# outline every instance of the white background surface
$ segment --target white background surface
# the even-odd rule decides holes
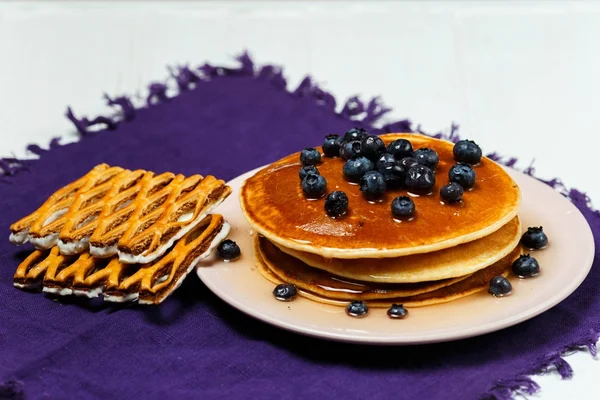
[[[460,123],[462,135],[476,140],[485,150],[521,158],[518,165],[525,167],[534,158],[539,177],[561,177],[568,186],[585,190],[600,205],[600,185],[595,177],[600,119],[600,2],[450,2],[252,2],[248,1],[120,3],[114,2],[50,2],[38,3],[0,3],[0,156],[24,156],[27,143],[47,144],[52,136],[64,136],[66,141],[76,140],[71,124],[63,117],[67,104],[74,105],[75,114],[92,116],[105,111],[101,94],[142,93],[147,83],[167,78],[166,64],[231,63],[232,56],[247,48],[258,64],[275,63],[284,66],[289,85],[295,87],[307,72],[337,97],[339,105],[350,95],[381,96],[394,110],[387,119],[409,117],[428,131],[447,129],[452,121]],[[599,397],[600,362],[584,352],[567,357],[576,372],[573,380],[562,382],[556,373],[534,378],[542,385],[541,399],[591,399]]]

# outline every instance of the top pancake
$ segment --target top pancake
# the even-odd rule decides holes
[[[327,181],[327,193],[336,190],[343,190],[349,198],[348,212],[344,217],[335,219],[328,216],[324,209],[325,197],[315,200],[307,200],[303,194],[298,173],[300,168],[299,153],[292,154],[266,167],[245,181],[240,192],[241,207],[248,222],[256,231],[279,245],[296,250],[317,254],[327,258],[385,258],[432,252],[475,240],[493,233],[517,215],[520,201],[520,192],[517,185],[501,166],[484,156],[479,165],[474,166],[477,175],[474,189],[465,192],[462,203],[452,205],[442,204],[439,194],[440,187],[448,183],[448,172],[451,166],[456,163],[453,157],[453,143],[416,134],[389,134],[380,136],[386,144],[401,138],[410,140],[414,149],[429,147],[438,153],[440,161],[435,172],[436,184],[431,195],[413,196],[416,207],[416,217],[410,221],[396,222],[391,215],[391,202],[396,196],[408,194],[406,189],[387,190],[381,202],[371,203],[364,198],[357,185],[346,182],[342,172],[344,161],[339,158],[322,157],[322,162],[317,166],[321,174]]]

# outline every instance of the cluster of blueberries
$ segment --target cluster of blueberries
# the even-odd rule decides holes
[[[540,271],[540,267],[538,261],[529,254],[521,254],[512,264],[512,272],[521,279],[534,277],[538,275]],[[531,250],[537,250],[545,248],[548,244],[548,238],[541,226],[539,227],[529,227],[526,232],[522,235],[520,243],[525,248]],[[512,291],[512,286],[508,279],[502,276],[495,276],[490,282],[489,292],[495,296],[500,297],[510,295]]]
[[[375,135],[369,135],[363,128],[352,128],[343,135],[327,135],[322,146],[324,157],[339,157],[346,162],[343,167],[343,175],[348,181],[360,184],[360,190],[368,201],[375,201],[381,198],[387,189],[406,188],[411,192],[417,194],[430,194],[436,182],[435,171],[439,161],[438,155],[433,149],[423,148],[413,150],[411,142],[405,139],[398,139],[386,146],[382,139]],[[481,149],[474,141],[462,140],[455,144],[453,152],[457,164],[453,165],[449,172],[449,183],[441,188],[440,195],[446,203],[461,202],[464,190],[474,186],[476,174],[472,166],[480,162],[482,155]],[[327,183],[325,178],[321,176],[317,167],[321,160],[321,153],[314,148],[305,148],[300,155],[302,166],[299,173],[305,197],[314,199],[319,198],[325,194]],[[325,210],[332,217],[342,216],[347,210],[349,197],[342,191],[333,191],[326,197]],[[409,196],[398,196],[391,203],[392,216],[398,219],[409,219],[415,215],[415,204]]]

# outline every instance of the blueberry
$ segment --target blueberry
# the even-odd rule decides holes
[[[347,306],[346,311],[347,314],[353,317],[361,318],[366,316],[369,310],[368,306],[363,302],[361,301],[353,301]]]
[[[344,176],[347,180],[351,182],[358,183],[366,172],[373,170],[374,164],[368,159],[364,157],[357,157],[359,158],[349,160],[344,164],[343,168],[343,172]]]
[[[523,254],[517,259],[513,262],[512,266],[512,270],[514,274],[521,278],[526,278],[533,277],[539,274],[540,268],[538,263],[536,259],[532,257],[528,254]]]
[[[404,157],[406,158],[402,158],[399,163],[405,170],[409,170],[412,167],[419,164],[415,158],[411,157]]]
[[[397,188],[401,187],[404,183],[405,177],[405,169],[401,166],[399,164],[392,155],[388,153],[384,153],[378,158],[376,165],[376,170],[382,174],[386,183],[386,187],[391,188]]]
[[[475,171],[470,164],[463,163],[459,163],[452,166],[449,171],[449,178],[450,182],[454,182],[460,184],[464,189],[468,189],[474,186],[476,175]]]
[[[403,319],[407,317],[408,316],[408,312],[405,307],[401,304],[392,304],[392,306],[388,309],[387,314],[390,318],[395,319]]]
[[[355,141],[357,140],[362,141],[366,136],[367,138],[368,134],[366,130],[362,128],[356,128],[356,127],[351,129],[346,132],[345,133],[343,137],[343,141],[347,142],[351,141]]]
[[[398,160],[407,157],[411,157],[413,153],[413,150],[411,142],[405,139],[397,139],[389,144],[387,149],[388,153],[394,156]]]
[[[320,175],[319,170],[313,165],[305,165],[300,168],[299,174],[300,180],[302,180],[307,176],[305,175],[311,174]]]
[[[382,169],[388,166],[391,166],[397,163],[396,159],[392,155],[388,153],[383,153],[385,154],[380,155],[378,159],[376,161],[376,168],[377,170]]]
[[[308,174],[302,181],[302,189],[306,197],[312,199],[316,199],[321,197],[325,193],[327,185],[325,178],[319,175],[312,174]]]
[[[480,147],[473,141],[469,140],[460,140],[454,145],[453,152],[454,157],[456,161],[463,162],[471,164],[478,164],[481,160],[482,155],[482,151]]]
[[[510,295],[512,292],[512,286],[508,279],[503,276],[494,276],[490,281],[488,292],[493,295],[497,297],[502,297]]]
[[[345,160],[349,160],[357,157],[361,155],[362,150],[361,149],[361,141],[352,141],[350,142],[343,142],[340,149],[340,157]]]
[[[385,144],[382,139],[377,136],[372,135],[367,137],[362,140],[361,145],[362,154],[371,160],[376,161],[382,154],[386,152],[386,148]]]
[[[295,285],[289,284],[278,284],[273,291],[273,294],[276,299],[282,301],[291,301],[295,299],[297,295],[297,289]]]
[[[431,192],[436,181],[434,172],[429,168],[423,165],[417,165],[409,169],[406,175],[405,182],[406,186],[412,191],[416,193],[426,194]]]
[[[527,248],[532,249],[541,249],[547,246],[548,242],[548,239],[546,235],[543,231],[543,227],[529,227],[526,232],[522,235],[521,244]]]
[[[464,191],[463,187],[459,184],[454,182],[450,182],[450,183],[444,186],[440,190],[440,195],[445,202],[452,203],[461,201]]]
[[[226,261],[232,261],[240,257],[241,251],[237,243],[227,238],[218,245],[217,252],[220,258]]]
[[[378,170],[383,176],[386,183],[386,187],[394,189],[402,187],[404,184],[406,174],[404,168],[397,164],[392,164],[379,169]]]
[[[333,191],[326,198],[324,206],[326,211],[329,216],[336,217],[340,216],[346,213],[348,206],[348,198],[346,194],[342,191]]]
[[[406,196],[398,196],[392,201],[391,206],[391,210],[393,217],[397,219],[404,220],[409,219],[413,217],[415,213],[415,205],[413,201],[410,197]]]
[[[417,161],[420,164],[430,168],[430,169],[434,169],[437,167],[439,160],[438,154],[433,149],[425,148],[421,148],[414,151],[413,156]]]
[[[314,148],[306,148],[304,149],[303,149],[300,155],[300,160],[303,166],[304,165],[314,165],[318,164],[321,160],[321,154]]]
[[[360,181],[360,189],[363,193],[366,198],[370,200],[374,200],[380,198],[385,192],[386,188],[386,184],[382,174],[376,171],[369,171],[363,175]]]
[[[327,135],[322,146],[323,152],[325,156],[330,157],[338,157],[339,155],[342,139],[339,135],[334,134],[330,135]]]

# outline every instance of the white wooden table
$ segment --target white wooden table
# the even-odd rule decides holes
[[[47,2],[39,3],[0,3],[0,156],[28,156],[23,148],[29,143],[47,144],[52,136],[62,136],[65,141],[77,140],[72,125],[62,116],[67,105],[73,105],[78,115],[106,112],[101,94],[137,93],[150,82],[167,78],[166,64],[232,63],[232,56],[247,48],[258,63],[275,63],[284,66],[289,85],[296,86],[307,72],[341,101],[357,92],[366,97],[379,94],[394,110],[389,119],[410,117],[427,131],[447,129],[454,120],[461,125],[460,133],[477,141],[485,150],[518,157],[523,168],[534,158],[539,177],[561,177],[567,185],[586,191],[600,206],[600,185],[596,177],[600,127],[600,2],[445,2],[255,2],[251,1],[119,3],[115,2]],[[541,399],[590,399],[600,397],[600,362],[584,352],[567,357],[576,372],[573,381],[561,382],[556,372],[535,378],[542,386]]]

